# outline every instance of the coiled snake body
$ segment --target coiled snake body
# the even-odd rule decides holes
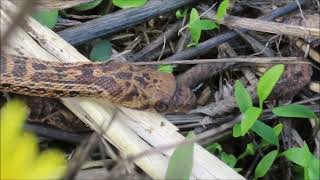
[[[189,109],[194,106],[196,99],[190,88],[178,86],[173,75],[159,72],[150,68],[135,66],[130,64],[113,62],[101,63],[71,63],[51,62],[35,59],[9,55],[1,55],[0,84],[0,91],[17,93],[26,95],[57,98],[62,97],[86,97],[105,98],[114,103],[125,107],[142,110],[155,109],[161,112],[184,111]]]

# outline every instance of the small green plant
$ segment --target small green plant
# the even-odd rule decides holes
[[[32,17],[36,20],[43,25],[49,27],[47,28],[52,29],[54,27],[58,20],[58,10],[44,10],[42,11],[37,11],[33,13],[32,12]]]
[[[177,147],[173,153],[169,161],[169,164],[167,170],[165,179],[169,180],[174,179],[180,179],[185,180],[189,179],[192,171],[193,161],[193,154],[194,146],[193,142],[188,144],[182,145]],[[195,136],[194,132],[189,132],[186,138],[188,140],[192,140]]]
[[[237,164],[237,159],[233,154],[229,154],[223,151],[221,145],[218,143],[214,143],[206,147],[207,150],[213,154],[215,154],[218,158],[224,162],[230,167],[236,170],[237,171],[241,171],[241,169],[239,168],[235,168],[236,162]]]
[[[188,45],[190,46],[193,45],[197,45],[199,41],[201,36],[201,32],[204,30],[211,30],[217,28],[217,25],[211,20],[201,20],[197,10],[194,8],[193,7],[190,14],[190,18],[189,22],[188,27],[190,31],[192,39],[192,43]]]
[[[23,102],[16,100],[11,100],[1,110],[1,159],[1,179],[61,179],[61,178],[65,171],[66,165],[66,161],[63,154],[59,151],[50,149],[51,150],[46,150],[40,153],[36,136],[28,132],[23,131],[23,124],[27,117],[27,107]]]
[[[258,120],[263,111],[263,104],[272,91],[277,82],[280,78],[284,70],[284,65],[280,64],[269,69],[260,79],[257,85],[257,93],[259,100],[259,107],[254,107],[249,93],[240,81],[235,82],[235,93],[236,101],[242,114],[241,122],[236,124],[233,128],[233,136],[236,137],[243,136],[251,130],[263,139],[257,148],[262,148],[273,144],[277,149],[270,152],[265,155],[258,164],[255,170],[254,180],[265,175],[271,167],[276,158],[282,155],[300,166],[304,167],[305,171],[304,172],[306,179],[310,179],[310,178],[320,174],[319,169],[315,171],[317,169],[316,164],[319,160],[314,157],[310,152],[307,146],[303,149],[297,148],[291,148],[284,152],[279,154],[279,136],[282,130],[282,124],[279,124],[273,128],[259,120]],[[313,111],[302,105],[287,105],[278,107],[272,109],[273,114],[280,117],[310,118],[317,118]],[[295,153],[295,159],[291,155],[293,151],[298,151],[302,153]],[[301,163],[296,160],[301,158],[308,162]]]
[[[125,9],[130,8],[143,6],[147,1],[148,0],[113,0],[113,4],[116,6],[121,7],[119,8]]]
[[[176,13],[176,17],[177,19],[181,19],[185,17],[183,16],[186,16],[188,11],[188,9],[184,9],[186,10],[177,10]]]
[[[227,0],[223,0],[220,4],[217,11],[216,18],[217,23],[220,23],[221,19],[222,21],[225,16],[227,11],[227,10],[229,7],[229,1]]]

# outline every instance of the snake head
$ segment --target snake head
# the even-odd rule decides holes
[[[166,111],[164,112],[186,112],[190,110],[196,106],[197,99],[193,92],[192,92],[190,88],[182,86],[177,86],[173,96],[172,97],[167,104],[168,104],[168,107]],[[158,110],[159,111],[157,106],[155,106],[156,110]]]
[[[196,103],[196,97],[192,91],[191,90],[191,89],[183,86],[177,85],[175,78],[172,74],[164,73],[160,73],[153,77],[157,77],[157,80],[152,81],[157,83],[156,84],[153,92],[149,90],[148,93],[152,92],[153,93],[148,95],[153,97],[149,99],[153,101],[149,104],[153,104],[153,108],[158,112],[160,113],[181,112],[186,112],[190,110],[195,107]]]

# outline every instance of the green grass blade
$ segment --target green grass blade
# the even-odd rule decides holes
[[[251,128],[253,131],[269,143],[277,146],[279,145],[278,141],[278,137],[272,127],[269,126],[261,121],[257,120]]]
[[[193,161],[193,153],[194,145],[192,142],[191,144],[187,144],[179,146],[176,148],[170,159],[168,167],[166,174],[166,178],[165,179],[169,180],[176,179],[180,179],[185,180],[189,179],[190,176],[192,171]],[[194,138],[195,136],[193,132],[189,132],[188,136],[185,138],[190,140]]]
[[[259,103],[261,109],[263,104],[263,103],[268,97],[272,91],[277,82],[280,78],[284,70],[284,65],[280,64],[269,69],[260,79],[257,85],[257,92],[259,99]]]
[[[241,121],[241,128],[242,136],[246,134],[247,132],[254,124],[259,117],[262,111],[262,109],[255,107],[250,107],[243,115],[243,119]]]
[[[304,118],[315,118],[316,116],[314,112],[306,106],[300,105],[290,104],[292,105],[287,105],[274,108],[272,111],[275,115],[282,117],[287,117]]]
[[[256,179],[260,177],[262,177],[268,172],[277,156],[278,152],[278,150],[275,150],[268,153],[268,154],[264,156],[258,164],[255,170],[255,174],[254,179]]]
[[[252,101],[251,97],[249,93],[243,85],[238,79],[235,84],[235,95],[236,101],[238,105],[241,112],[244,113],[250,107],[252,107]]]

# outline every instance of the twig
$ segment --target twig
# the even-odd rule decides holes
[[[149,20],[160,15],[174,10],[186,5],[192,4],[197,2],[197,0],[168,0],[164,1],[160,0],[153,0],[155,1],[150,1],[144,6],[140,8],[132,8],[124,10],[109,14],[93,20],[88,21],[80,25],[58,32],[59,35],[71,44],[74,45],[83,43],[91,39],[107,35],[114,32],[125,29]]]
[[[258,64],[275,63],[296,64],[310,64],[310,62],[308,62],[306,58],[302,57],[239,57],[235,58],[231,58],[211,59],[202,59],[188,60],[168,61],[147,62],[136,62],[131,64],[138,65],[157,65],[176,64],[197,64],[218,63],[249,63]]]
[[[178,21],[170,27],[159,37],[148,45],[143,48],[143,49],[136,53],[130,58],[127,59],[132,62],[140,61],[144,61],[149,60],[149,58],[145,58],[152,53],[158,48],[163,44],[164,40],[169,40],[173,38],[178,30],[182,23],[179,21]]]

